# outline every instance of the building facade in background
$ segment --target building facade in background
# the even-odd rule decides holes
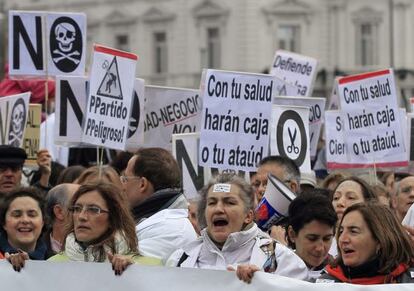
[[[147,84],[194,88],[199,88],[202,68],[211,68],[238,71],[263,72],[269,69],[276,49],[285,49],[319,59],[319,72],[313,95],[329,97],[335,75],[348,74],[394,67],[402,95],[402,103],[414,94],[414,0],[65,0],[5,0],[4,14],[10,9],[79,12],[86,12],[88,20],[88,47],[90,52],[93,42],[133,52],[139,55],[137,76],[145,79]]]

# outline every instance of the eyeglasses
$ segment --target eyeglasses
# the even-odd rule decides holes
[[[96,216],[102,213],[109,213],[109,211],[107,210],[101,209],[100,207],[93,205],[75,205],[73,206],[68,208],[69,211],[73,212],[73,214],[80,214],[84,210],[87,215]]]
[[[123,176],[120,176],[121,183],[125,183],[124,184],[128,182],[129,180],[138,179],[142,177],[136,176],[127,176],[121,175]]]

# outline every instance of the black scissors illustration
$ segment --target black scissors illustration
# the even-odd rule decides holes
[[[291,144],[287,148],[287,152],[290,153],[295,152],[293,153],[298,154],[299,152],[299,147],[296,146],[295,143],[297,133],[297,129],[295,128],[292,136],[292,133],[289,127],[288,128],[288,132]]]

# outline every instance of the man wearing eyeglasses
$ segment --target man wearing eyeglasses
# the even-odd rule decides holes
[[[399,221],[402,221],[406,215],[409,209],[414,202],[414,176],[407,176],[402,179],[396,183],[396,194],[392,200],[392,205],[396,215]]]
[[[25,160],[27,156],[24,150],[20,148],[15,147],[8,145],[0,145],[0,192],[5,194],[10,192],[20,185],[21,180],[22,176],[22,168]]]
[[[139,250],[142,255],[154,257],[161,259],[165,261],[172,252],[197,238],[195,231],[188,218],[188,203],[182,192],[181,181],[181,174],[177,163],[173,156],[166,150],[159,148],[144,148],[139,150],[129,161],[125,173],[121,178],[124,190],[129,200],[136,223],[136,229],[139,245]]]

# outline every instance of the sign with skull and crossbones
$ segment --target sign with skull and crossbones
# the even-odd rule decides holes
[[[48,17],[49,35],[49,48],[50,52],[49,61],[49,68],[53,68],[57,75],[62,73],[71,74],[75,74],[77,71],[79,75],[84,75],[84,63],[85,55],[84,57],[86,38],[86,16],[84,15],[72,14],[59,15],[53,14]]]

